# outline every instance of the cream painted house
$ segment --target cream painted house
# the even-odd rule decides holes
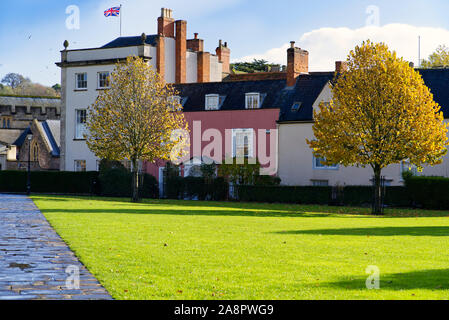
[[[193,39],[187,39],[187,22],[183,20],[174,20],[172,16],[172,10],[162,8],[162,13],[158,20],[158,34],[149,36],[121,37],[99,48],[71,50],[67,41],[63,44],[65,48],[61,53],[61,61],[57,63],[61,70],[62,99],[61,104],[61,171],[97,171],[99,160],[88,148],[84,138],[87,108],[94,103],[100,91],[109,88],[109,74],[114,71],[116,62],[124,61],[128,56],[137,56],[142,58],[151,66],[169,83],[219,82],[229,71],[230,51],[226,43],[220,42],[215,54],[204,51],[204,42],[196,32]]]
[[[323,166],[320,160],[314,157],[311,148],[306,144],[306,139],[312,140],[314,138],[313,131],[313,110],[316,110],[321,102],[329,102],[332,97],[330,82],[335,73],[311,73],[298,76],[294,96],[282,108],[278,123],[279,135],[279,161],[278,174],[284,185],[312,185],[316,186],[357,185],[371,185],[373,175],[371,167],[364,168],[339,166],[331,167]],[[436,69],[434,70],[419,70],[426,84],[434,95],[434,100],[441,105],[445,118],[449,118],[449,69]],[[402,185],[402,171],[412,169],[418,174],[429,176],[440,176],[449,177],[449,156],[446,156],[442,164],[434,167],[425,167],[422,173],[416,172],[416,168],[411,167],[406,163],[391,165],[383,170],[387,185],[395,186]]]

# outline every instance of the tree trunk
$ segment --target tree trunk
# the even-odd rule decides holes
[[[383,197],[382,187],[381,180],[381,174],[382,170],[379,165],[375,165],[374,170],[374,199],[372,207],[372,214],[375,215],[383,215],[382,197]]]
[[[133,169],[132,174],[132,187],[133,191],[132,196],[132,202],[136,202],[135,203],[139,202],[139,174],[138,161],[134,159],[135,160],[132,160]]]

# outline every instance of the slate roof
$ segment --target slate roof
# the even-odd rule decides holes
[[[284,103],[281,108],[279,121],[283,122],[296,121],[313,121],[313,104],[316,100],[324,87],[328,82],[333,80],[334,73],[330,72],[318,72],[307,75],[301,75],[298,79],[294,92],[286,98]],[[420,73],[425,83],[429,88],[431,92],[434,96],[434,100],[440,105],[445,118],[449,118],[449,69],[416,69]],[[303,102],[299,112],[293,112],[291,108],[295,102]]]
[[[429,88],[431,92],[434,96],[434,100],[440,105],[445,118],[449,118],[449,69],[418,69],[425,83]]]
[[[221,82],[183,84],[179,84],[174,86],[182,98],[187,98],[182,109],[186,112],[205,111],[205,96],[208,94],[218,94],[226,97],[221,106],[220,110],[245,110],[245,97],[246,93],[262,93],[262,102],[261,109],[279,108],[282,97],[282,92],[286,85],[286,80],[263,80],[261,81],[243,81]]]
[[[313,121],[313,105],[327,83],[332,80],[334,76],[334,72],[316,72],[305,75],[301,75],[299,76],[295,86],[292,90],[287,90],[281,105],[279,120],[280,122],[291,121]],[[292,111],[292,107],[296,102],[301,102],[301,105],[298,111]]]
[[[27,128],[26,128],[13,144],[14,145],[20,147],[21,147],[25,141],[26,138],[29,133],[30,135],[31,131],[29,127]]]
[[[268,109],[275,108],[280,109],[280,120],[285,121],[301,121],[312,120],[312,106],[326,83],[333,79],[334,72],[315,72],[307,75],[300,75],[295,87],[286,87],[286,80],[271,80],[216,82],[210,83],[179,84],[174,86],[185,102],[183,107],[185,112],[205,111],[205,96],[209,94],[218,94],[226,97],[219,110],[245,110],[245,94],[256,92],[262,94],[262,102],[261,109]],[[295,102],[302,102],[301,109],[297,112],[291,112],[291,108]]]
[[[114,48],[130,46],[138,46],[142,44],[142,41],[141,36],[132,36],[128,37],[119,37],[103,46],[100,48]],[[148,44],[152,46],[156,46],[157,35],[148,35],[146,39],[146,44]]]
[[[56,140],[58,139],[59,141],[59,135],[60,121],[52,121],[49,123],[50,121],[45,121],[41,123],[49,143],[52,150],[51,151],[52,156],[59,157],[60,155],[60,143]],[[55,133],[58,132],[57,134]]]

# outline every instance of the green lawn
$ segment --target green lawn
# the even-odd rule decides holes
[[[150,201],[140,204],[132,204],[123,200],[74,197],[34,196],[34,201],[57,231],[89,269],[116,299],[449,299],[449,212],[401,210],[388,210],[385,217],[368,217],[369,209],[321,207],[315,206],[187,202],[175,201]],[[381,273],[381,290],[367,290],[365,269],[370,265],[379,266]]]

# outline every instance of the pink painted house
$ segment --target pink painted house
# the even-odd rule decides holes
[[[276,167],[277,132],[276,128],[280,113],[281,100],[285,96],[286,80],[282,79],[272,80],[238,81],[186,84],[176,86],[189,128],[191,145],[190,152],[192,161],[214,161],[219,164],[226,158],[241,156],[253,158],[257,157],[264,167]],[[161,161],[156,164],[147,163],[145,167],[146,172],[152,174],[160,181],[162,177],[162,170],[166,163]],[[188,176],[190,164],[185,163],[182,167],[182,174]],[[212,148],[213,144],[217,148]]]

